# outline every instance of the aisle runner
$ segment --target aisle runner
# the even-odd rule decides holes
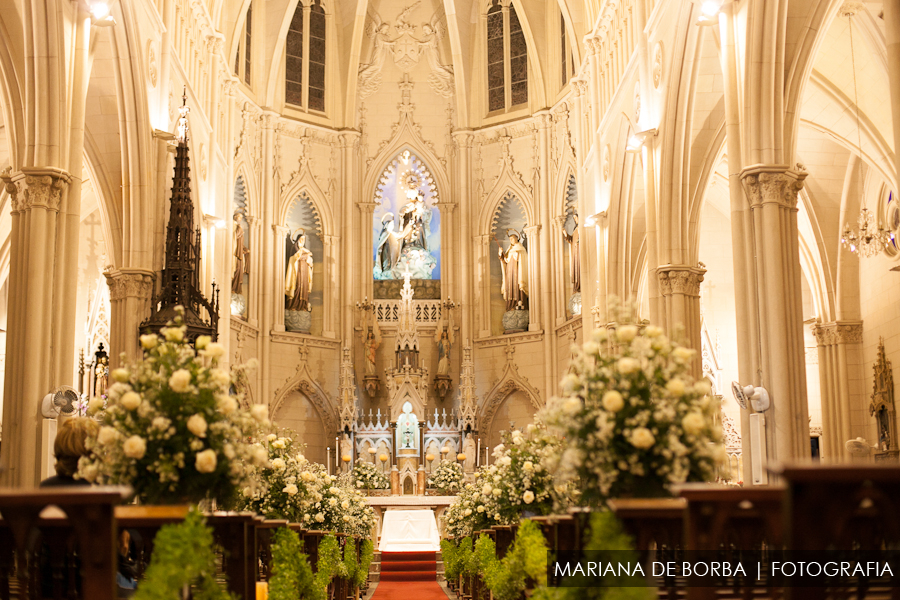
[[[416,600],[448,600],[447,596],[436,581],[436,554],[432,552],[387,552],[381,554],[381,570],[380,581],[371,600],[407,600],[412,593]]]

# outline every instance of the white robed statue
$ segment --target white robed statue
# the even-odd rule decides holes
[[[525,246],[521,243],[519,234],[515,229],[506,231],[511,244],[505,252],[501,246],[498,253],[502,271],[501,293],[506,303],[506,311],[518,309],[520,304],[523,309],[528,308],[528,297],[529,293],[528,280],[528,256]]]

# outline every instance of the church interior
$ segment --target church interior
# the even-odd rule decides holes
[[[375,545],[394,509],[431,507],[436,535],[447,538],[455,494],[433,492],[430,482],[445,462],[461,466],[461,487],[502,464],[511,437],[545,427],[546,415],[589,370],[583,352],[618,352],[634,337],[672,340],[693,353],[683,371],[708,404],[718,464],[702,478],[731,493],[802,488],[807,473],[830,495],[855,476],[896,491],[900,453],[892,363],[900,357],[900,254],[900,204],[893,202],[900,162],[900,2],[868,0],[0,0],[0,486],[0,541],[28,490],[55,473],[54,440],[69,418],[88,418],[127,400],[115,386],[128,383],[121,369],[159,351],[149,338],[178,318],[200,355],[224,371],[242,365],[228,388],[242,409],[291,433],[305,460],[338,477],[361,462],[385,488],[365,492],[376,519]],[[451,597],[486,599],[484,584],[460,574],[444,588]],[[878,514],[894,513],[881,547],[900,547],[894,494]],[[633,536],[650,522],[623,509],[619,517]],[[714,500],[684,492],[677,513]],[[561,540],[574,520],[540,525]],[[353,587],[329,586],[332,599],[354,597]],[[9,583],[0,551],[0,596]],[[382,561],[381,599],[391,580]]]

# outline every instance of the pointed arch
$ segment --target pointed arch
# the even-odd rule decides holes
[[[236,162],[234,168],[234,179],[232,187],[237,180],[239,176],[242,180],[245,188],[245,200],[247,204],[249,214],[258,218],[261,216],[261,206],[260,196],[261,196],[255,174],[247,160],[242,155]]]
[[[512,167],[511,161],[505,161],[504,166],[482,205],[476,228],[477,234],[488,234],[492,231],[496,215],[500,207],[510,194],[518,200],[525,214],[526,220],[529,225],[537,224],[536,214],[530,189],[526,188],[524,183]]]
[[[418,127],[407,114],[403,114],[393,137],[388,141],[371,162],[370,167],[364,181],[363,190],[364,198],[374,198],[381,176],[394,159],[405,150],[409,150],[413,154],[427,167],[432,176],[436,179],[435,189],[435,197],[439,200],[434,204],[438,207],[445,201],[444,196],[452,189],[446,171],[446,163],[422,140],[417,131]]]
[[[478,415],[478,426],[480,431],[489,432],[497,410],[512,393],[519,391],[527,396],[536,412],[542,408],[544,403],[538,390],[528,382],[527,378],[519,374],[516,364],[512,361],[508,361],[500,378],[485,396]]]
[[[270,406],[269,412],[270,418],[274,418],[282,406],[287,396],[292,392],[297,391],[304,395],[317,411],[327,431],[338,431],[339,425],[338,411],[331,401],[329,396],[311,374],[305,360],[298,365],[296,373],[286,381],[279,390],[275,392],[274,399]]]
[[[335,235],[336,230],[331,211],[331,204],[313,176],[308,164],[301,167],[300,174],[284,186],[276,215],[276,223],[282,225],[286,223],[295,200],[300,196],[305,196],[312,206],[318,220],[323,236]]]

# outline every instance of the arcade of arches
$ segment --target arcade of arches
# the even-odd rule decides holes
[[[61,385],[71,385],[86,398],[102,391],[109,365],[139,354],[138,327],[147,317],[163,263],[178,107],[189,106],[191,185],[202,254],[198,288],[220,287],[218,333],[230,364],[259,360],[245,391],[277,420],[301,434],[311,459],[325,463],[343,453],[372,458],[391,447],[463,450],[471,442],[481,463],[504,429],[527,426],[557,388],[584,333],[610,325],[609,299],[633,300],[641,318],[682,335],[698,353],[694,375],[707,377],[721,402],[732,481],[749,481],[747,440],[752,409],[741,409],[731,390],[732,380],[769,390],[769,460],[851,461],[847,439],[897,447],[869,409],[878,349],[900,366],[900,248],[900,209],[894,199],[900,165],[900,2],[831,0],[459,0],[0,0],[0,335],[3,485],[30,486],[41,477],[41,397]],[[865,208],[880,239],[844,243]]]

